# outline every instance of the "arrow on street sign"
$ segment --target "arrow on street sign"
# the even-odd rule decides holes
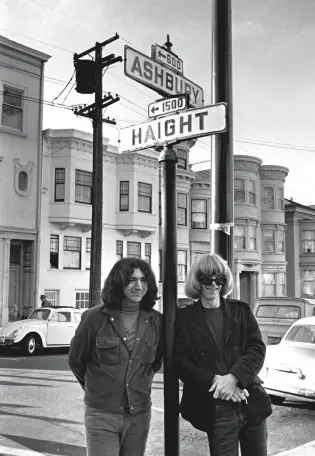
[[[126,45],[124,55],[124,71],[125,75],[156,91],[163,96],[167,97],[185,93],[189,93],[189,104],[193,107],[202,107],[204,98],[203,89],[196,84],[170,68],[166,67],[134,49]]]
[[[220,103],[197,109],[190,109],[180,113],[155,119],[138,125],[121,128],[119,134],[119,148],[121,152],[130,151],[149,148],[153,148],[158,145],[175,143],[182,140],[196,138],[225,131],[227,127],[226,118],[226,103]]]
[[[187,94],[183,94],[178,96],[162,99],[148,105],[148,117],[151,118],[163,115],[164,114],[169,114],[187,109],[188,107],[188,98],[189,98]]]
[[[151,57],[156,61],[165,65],[178,72],[179,73],[183,74],[183,60],[178,57],[164,48],[156,44],[151,47]]]

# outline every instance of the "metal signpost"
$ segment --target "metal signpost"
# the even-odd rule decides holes
[[[175,322],[177,310],[177,243],[176,220],[176,170],[177,156],[172,146],[182,140],[196,138],[225,131],[227,127],[226,114],[226,103],[221,103],[203,107],[203,89],[183,76],[183,62],[171,50],[171,44],[168,37],[164,46],[154,45],[152,51],[153,59],[125,45],[125,75],[156,91],[163,96],[170,96],[171,98],[158,101],[149,105],[148,116],[155,119],[136,125],[120,129],[120,152],[150,148],[163,149],[159,157],[161,168],[162,237],[163,241],[162,257],[164,348],[164,456],[179,456],[179,387],[178,380],[175,374],[174,365]],[[182,97],[185,93],[189,95],[189,101],[184,107],[197,108],[184,110]]]

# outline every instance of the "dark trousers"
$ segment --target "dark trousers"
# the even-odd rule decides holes
[[[211,456],[238,456],[240,447],[242,456],[267,456],[267,428],[265,420],[257,426],[250,426],[246,421],[246,417],[240,404],[215,405],[212,427],[211,432],[208,433],[209,446]]]
[[[144,456],[145,449],[148,436],[151,418],[151,410],[140,412],[134,415],[127,413],[122,414],[116,413],[106,413],[97,409],[85,406],[85,424],[87,451],[87,456]]]

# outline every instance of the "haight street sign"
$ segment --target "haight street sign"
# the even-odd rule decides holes
[[[193,107],[202,107],[204,103],[204,94],[202,88],[183,76],[174,72],[173,70],[153,60],[147,56],[128,46],[125,46],[124,57],[124,71],[125,75],[156,91],[157,92],[166,97],[179,94],[188,93],[190,97],[190,105]]]
[[[183,94],[185,95],[180,95],[169,98],[164,98],[148,105],[148,118],[154,118],[163,115],[184,110],[188,108],[188,102],[189,98],[188,94]]]
[[[119,148],[121,152],[150,148],[167,143],[173,143],[190,138],[196,138],[225,131],[227,127],[226,114],[226,104],[221,103],[197,109],[190,109],[181,113],[163,117],[137,125],[121,128],[119,134]]]
[[[165,65],[182,74],[183,74],[183,60],[174,55],[170,52],[164,48],[156,44],[151,46],[151,57],[156,61]]]

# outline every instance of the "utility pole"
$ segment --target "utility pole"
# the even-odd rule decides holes
[[[118,62],[122,62],[122,56],[117,57],[113,54],[108,55],[103,59],[102,52],[103,47],[118,39],[119,35],[117,34],[101,43],[96,42],[95,46],[80,54],[74,54],[74,64],[76,72],[77,92],[87,94],[95,93],[95,100],[93,104],[75,109],[74,113],[79,116],[91,118],[93,122],[93,159],[92,192],[91,198],[92,206],[91,253],[89,293],[89,307],[94,307],[100,303],[101,281],[102,241],[103,211],[103,122],[113,124],[117,123],[113,120],[108,119],[103,119],[102,110],[120,99],[116,94],[115,98],[109,93],[103,97],[103,86],[102,82],[103,68]],[[89,54],[95,50],[95,56],[94,60],[82,60],[83,57]]]
[[[163,317],[164,339],[164,361],[163,365],[164,375],[164,440],[165,456],[179,456],[179,418],[178,414],[179,396],[179,387],[178,380],[175,374],[174,367],[175,322],[177,310],[177,243],[176,220],[176,170],[177,156],[171,145],[165,145],[159,157],[159,161],[161,168],[161,198],[162,220],[162,239],[163,245],[162,254],[163,276]]]
[[[214,245],[211,250],[221,255],[228,263],[233,272],[234,266],[234,248],[233,233],[234,211],[234,170],[233,147],[233,122],[232,99],[232,27],[231,0],[213,0],[212,51],[212,104],[223,102],[227,103],[227,131],[213,136],[212,143],[212,183],[211,187],[214,194],[212,200],[214,203],[214,219],[211,223],[215,226],[214,239]]]

